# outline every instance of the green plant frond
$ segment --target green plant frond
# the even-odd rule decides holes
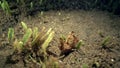
[[[76,48],[77,49],[79,49],[81,45],[82,46],[84,44],[82,40],[80,40],[77,45]]]
[[[41,31],[42,32],[39,32],[35,38],[34,40],[33,38],[32,45],[33,45],[40,40],[44,33],[45,29],[45,27],[43,27]]]
[[[31,55],[29,55],[30,59],[35,63],[39,65],[42,65],[36,61]]]
[[[33,2],[30,3],[30,7],[32,10],[33,6]]]
[[[108,36],[104,38],[101,45],[103,46],[107,45],[108,41],[109,43],[110,37],[111,36]]]
[[[4,2],[3,0],[5,7],[6,5],[6,9],[10,9],[9,8],[8,2],[4,0]]]
[[[83,64],[82,67],[83,68],[88,68],[88,65],[87,64]]]
[[[25,34],[24,35],[22,41],[24,46],[25,45],[26,41],[27,43],[30,38],[32,34],[32,32],[31,28],[28,28]]]
[[[9,28],[8,33],[8,39],[10,43],[13,39],[14,37],[14,29],[13,28]]]
[[[27,30],[27,25],[23,22],[21,22],[22,26],[24,30]]]
[[[33,38],[35,38],[37,36],[38,32],[38,28],[36,27],[34,27],[33,30]]]
[[[1,6],[4,11],[5,11],[5,3],[1,3]]]
[[[41,4],[42,6],[43,0],[40,0],[39,4],[40,2],[40,6]]]
[[[66,39],[67,38],[63,35],[62,34],[60,38],[65,41]]]
[[[41,64],[42,68],[47,68],[45,63],[43,63]]]
[[[18,43],[19,43],[17,39],[16,39],[13,44],[14,50],[18,49],[17,48]]]
[[[3,0],[0,4],[0,5],[3,10],[4,11],[8,14],[10,14],[11,13],[9,5],[7,1],[5,0]]]
[[[50,28],[44,36],[43,35],[41,39],[45,39],[50,33],[52,30],[52,28]]]
[[[51,32],[52,28],[51,28],[47,31],[46,35],[47,35]]]
[[[46,53],[46,48],[47,48],[49,44],[52,40],[54,36],[54,31],[52,31],[48,36],[48,37],[42,45],[42,49],[44,53],[45,55]]]
[[[59,63],[58,62],[54,62],[53,65],[54,68],[59,68]]]
[[[21,1],[17,0],[15,1],[18,3]]]
[[[20,54],[23,48],[23,43],[24,42],[20,41],[17,46],[17,49]]]
[[[42,10],[40,13],[41,17],[44,13]]]
[[[22,51],[23,47],[23,42],[21,40],[19,43],[17,39],[16,39],[13,44],[14,50],[16,50],[20,53]]]
[[[6,2],[6,13],[8,14],[12,13],[11,12],[8,2]]]

